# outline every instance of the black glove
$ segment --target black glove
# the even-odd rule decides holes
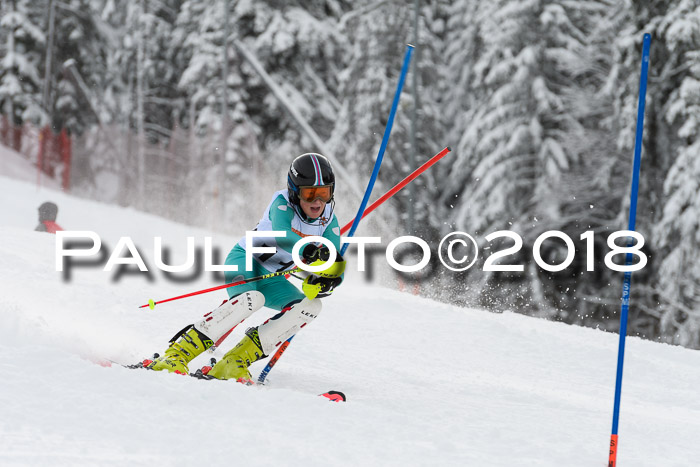
[[[330,278],[313,275],[307,278],[305,282],[306,282],[310,285],[321,285],[320,290],[317,296],[319,298],[328,297],[332,292],[342,281],[342,277],[336,277]]]
[[[330,256],[330,252],[329,248],[325,245],[318,246],[314,244],[308,243],[304,248],[302,252],[302,258],[308,265],[319,259],[324,262],[329,260]]]

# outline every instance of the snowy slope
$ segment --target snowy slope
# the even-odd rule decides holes
[[[90,360],[110,358],[131,363],[162,349],[174,333],[218,305],[226,293],[217,292],[161,305],[151,312],[137,308],[151,298],[160,299],[218,284],[209,276],[182,285],[167,281],[156,270],[151,283],[142,275],[128,276],[115,283],[110,274],[97,269],[79,269],[68,283],[54,270],[55,236],[34,232],[37,205],[51,199],[60,206],[58,222],[70,230],[96,230],[112,248],[120,236],[131,235],[148,260],[152,259],[152,237],[162,234],[165,243],[182,250],[188,235],[200,240],[209,233],[138,212],[81,200],[0,176],[0,285],[0,465],[313,465],[606,466],[612,410],[617,341],[614,334],[539,320],[512,313],[497,314],[454,307],[390,290],[365,286],[356,274],[326,300],[321,316],[298,336],[270,375],[268,388],[245,387],[233,382],[205,381],[168,374],[101,367]],[[629,338],[621,412],[619,466],[690,466],[700,458],[700,352]],[[345,391],[349,402],[336,404],[315,396],[330,389]],[[226,253],[242,231],[227,237],[210,234]],[[237,328],[217,357],[236,343],[244,330]],[[255,326],[272,313],[262,310],[248,321]],[[195,367],[204,363],[208,355],[195,361]],[[255,375],[264,365],[254,365]]]

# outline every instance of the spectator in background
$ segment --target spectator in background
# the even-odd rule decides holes
[[[56,219],[58,211],[58,208],[56,204],[51,202],[45,202],[38,208],[39,214],[39,224],[34,231],[53,233],[65,230],[56,223]]]

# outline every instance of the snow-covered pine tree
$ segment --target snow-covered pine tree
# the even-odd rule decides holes
[[[578,170],[582,164],[582,152],[569,146],[570,139],[586,132],[573,101],[579,99],[591,82],[588,76],[596,73],[596,63],[587,57],[589,35],[606,8],[602,2],[530,1],[504,1],[483,4],[462,3],[459,11],[464,21],[471,26],[465,31],[453,26],[449,37],[464,44],[451,46],[453,61],[460,56],[459,49],[474,50],[476,56],[465,57],[468,68],[456,80],[469,88],[457,91],[467,96],[468,108],[452,110],[465,115],[461,119],[464,123],[458,146],[458,165],[449,178],[443,198],[446,203],[458,195],[457,228],[482,236],[503,229],[519,232],[524,241],[523,249],[509,261],[532,266],[524,274],[514,275],[481,273],[474,288],[483,304],[514,305],[522,309],[538,307],[542,315],[554,317],[557,312],[552,303],[558,304],[554,277],[537,270],[529,253],[537,236],[547,230],[572,230],[566,210],[568,187],[562,182],[567,175]],[[559,263],[565,255],[561,242],[551,241],[543,246],[542,257],[550,263]]]
[[[343,32],[348,35],[347,66],[338,74],[340,105],[331,140],[332,151],[359,180],[364,187],[374,166],[391,107],[406,47],[405,43],[410,36],[411,12],[409,8],[389,2],[378,5],[365,1],[357,10],[350,13],[341,22]],[[388,176],[401,174],[407,169],[408,154],[405,150],[408,139],[407,129],[410,123],[409,87],[405,85],[399,108],[395,117],[391,139],[384,157],[381,171],[374,189],[376,194],[385,191],[392,186]],[[400,224],[400,211],[392,209],[382,212],[382,221],[393,227]],[[368,226],[377,221],[368,218]]]
[[[0,109],[16,125],[20,125],[24,122],[44,123],[47,115],[41,106],[43,61],[46,38],[42,23],[45,15],[40,7],[28,0],[8,0],[3,2],[2,16],[0,18],[0,44],[2,44],[2,58],[0,62]]]
[[[328,139],[333,128],[338,110],[338,84],[339,74],[346,64],[347,37],[338,30],[337,25],[342,13],[349,10],[349,2],[333,0],[318,0],[314,2],[292,1],[286,2],[282,8],[277,1],[243,2],[236,5],[234,16],[236,23],[239,41],[254,53],[265,69],[288,96],[302,116],[324,140]],[[266,146],[286,145],[294,141],[308,147],[313,143],[301,134],[296,123],[286,116],[285,110],[245,64],[242,69],[249,77],[249,85],[258,84],[251,92],[251,98],[256,101],[257,111],[256,119],[265,136]]]
[[[664,201],[662,215],[654,230],[656,244],[661,258],[654,276],[658,281],[655,290],[658,303],[658,331],[664,341],[700,349],[700,261],[700,157],[700,51],[700,5],[697,1],[680,0],[670,7],[659,23],[655,31],[658,41],[653,46],[666,49],[668,61],[662,69],[661,83],[674,83],[666,101],[658,102],[661,107],[659,118],[663,118],[671,131],[668,159],[671,166],[664,179]]]
[[[117,202],[122,205],[140,206],[146,210],[145,187],[145,154],[143,150],[144,139],[138,134],[143,127],[144,114],[138,104],[143,95],[139,96],[139,83],[144,84],[137,74],[144,69],[144,57],[138,54],[139,44],[144,45],[140,31],[144,28],[145,15],[143,1],[128,2],[123,0],[106,0],[98,9],[101,18],[112,28],[110,52],[107,58],[107,65],[105,80],[105,103],[112,112],[111,120],[119,126],[118,131],[112,131],[108,137],[118,142],[120,149],[97,155],[100,160],[94,162],[115,173],[119,185]]]
[[[262,199],[267,196],[258,192],[260,179],[265,178],[259,170],[259,160],[261,156],[257,140],[259,130],[251,120],[246,102],[248,94],[240,69],[241,59],[236,56],[229,37],[237,28],[233,20],[234,3],[223,1],[213,3],[187,2],[183,4],[174,33],[177,41],[185,45],[178,53],[178,60],[184,62],[184,68],[178,82],[178,89],[184,93],[189,104],[182,118],[190,128],[191,150],[188,156],[192,176],[188,180],[192,196],[199,206],[206,206],[206,212],[198,209],[191,212],[191,218],[201,218],[200,222],[219,228],[241,227],[235,223],[240,218],[246,219],[259,215]],[[223,63],[224,45],[227,33],[228,72],[224,87],[223,74]],[[229,23],[227,28],[224,8],[228,8]],[[224,149],[227,154],[223,163],[221,153]],[[223,115],[224,107],[227,113],[226,120]],[[222,204],[226,207],[222,214],[221,208]]]
[[[340,74],[340,107],[331,140],[333,151],[359,179],[366,183],[376,160],[396,89],[407,44],[413,42],[414,4],[391,2],[363,2],[341,19],[340,24],[350,43],[347,66]],[[412,59],[418,66],[417,160],[415,167],[410,164],[412,146],[410,137],[412,113],[415,103],[413,93],[414,67],[410,69],[406,79],[379,177],[375,186],[373,199],[393,186],[445,145],[441,106],[444,97],[441,91],[443,65],[440,50],[446,12],[444,2],[422,0],[419,17],[419,35]],[[430,220],[438,193],[434,172],[428,172],[413,182],[414,199],[410,199],[411,190],[407,189],[391,200],[393,208],[384,210],[381,216],[381,223],[395,227],[397,235],[417,234],[429,240],[437,236]],[[413,205],[415,216],[413,225],[407,225],[409,204]]]
[[[92,7],[94,3],[86,0],[71,0],[54,5],[53,50],[49,51],[51,55],[51,88],[49,110],[52,117],[51,124],[55,131],[65,128],[75,134],[80,134],[89,126],[99,123],[94,111],[99,112],[98,102],[92,101],[103,87],[106,67],[105,57],[109,52],[106,39],[98,21],[99,17]],[[80,89],[81,84],[65,66],[68,60],[87,88]]]
[[[96,173],[111,172],[118,178],[117,202],[126,205],[137,205],[145,210],[165,214],[182,221],[184,213],[173,202],[173,197],[182,195],[181,182],[189,175],[185,158],[172,148],[172,132],[182,116],[186,107],[183,94],[178,92],[177,83],[182,71],[181,64],[175,59],[180,44],[172,38],[173,26],[177,18],[181,2],[177,0],[155,2],[110,0],[90,3],[94,23],[98,25],[100,36],[94,39],[105,49],[101,57],[100,75],[93,79],[99,86],[91,87],[98,105],[101,123],[107,125],[89,135],[90,147],[99,147],[107,150],[97,151],[91,161]],[[83,65],[91,66],[87,60]]]
[[[452,145],[447,134],[454,123],[447,115],[445,110],[449,103],[449,89],[455,84],[450,82],[447,75],[448,65],[444,53],[450,2],[442,0],[420,0],[418,15],[418,36],[411,69],[404,88],[403,104],[399,111],[402,115],[400,122],[401,132],[397,132],[397,138],[392,144],[390,171],[385,172],[385,187],[393,186],[445,146]],[[450,174],[454,153],[445,160],[431,169],[412,182],[412,187],[397,197],[395,204],[401,214],[401,221],[404,227],[403,232],[417,235],[431,242],[437,242],[447,227],[446,220],[440,209],[436,209],[443,188],[442,182]],[[409,30],[405,40],[412,43],[414,35],[414,5],[411,5]],[[412,166],[410,154],[414,150],[410,133],[414,131],[413,118],[414,106],[416,111],[415,131],[416,159]],[[412,220],[407,214],[409,208],[413,210],[413,225],[407,225]]]
[[[177,57],[183,43],[175,39],[173,30],[179,13],[181,0],[170,0],[157,2],[144,2],[143,15],[139,18],[141,29],[136,37],[136,75],[137,93],[140,75],[142,96],[137,96],[137,114],[142,113],[145,163],[147,176],[147,193],[151,203],[148,209],[182,221],[189,219],[191,213],[184,210],[179,202],[183,195],[183,186],[191,175],[187,149],[178,147],[182,142],[177,135],[178,124],[186,111],[185,94],[179,89],[178,84],[184,65]],[[138,111],[139,105],[143,106],[142,111]]]
[[[687,147],[691,151],[695,140],[691,133],[685,132],[694,124],[684,121],[686,104],[692,110],[692,93],[683,87],[694,79],[690,69],[693,62],[693,50],[697,48],[697,1],[676,0],[672,2],[620,2],[612,15],[612,51],[613,61],[606,86],[612,108],[611,117],[601,120],[615,137],[615,146],[610,152],[618,154],[614,165],[606,164],[618,174],[610,177],[625,192],[620,196],[610,196],[609,210],[617,211],[617,220],[609,223],[614,230],[627,227],[629,204],[629,184],[636,126],[642,36],[646,31],[652,34],[652,43],[646,104],[644,138],[636,228],[645,238],[649,262],[645,269],[634,274],[628,326],[629,334],[698,346],[698,322],[693,320],[687,304],[693,304],[693,287],[679,286],[686,279],[686,285],[692,283],[692,269],[688,269],[690,275],[679,278],[680,270],[691,253],[687,245],[679,242],[680,234],[687,231],[688,225],[677,216],[691,206],[680,200],[692,197],[687,161],[679,163],[682,154]],[[621,275],[608,273],[608,287],[599,289],[611,299],[620,294]],[[605,323],[607,329],[617,329],[618,318]],[[620,307],[613,303],[608,309]]]
[[[587,19],[585,47],[578,49],[579,60],[572,64],[573,82],[566,92],[566,106],[581,127],[563,134],[562,145],[575,156],[578,163],[552,184],[551,193],[559,199],[561,215],[555,220],[552,228],[563,231],[578,243],[575,262],[564,272],[547,276],[549,302],[559,310],[556,318],[565,322],[612,330],[616,330],[619,323],[620,274],[607,268],[603,260],[608,250],[607,237],[611,232],[626,228],[627,212],[622,212],[621,207],[629,197],[629,177],[631,173],[632,153],[622,149],[618,144],[621,125],[617,114],[616,97],[621,86],[617,84],[620,57],[615,46],[615,38],[629,23],[621,3],[607,5],[607,2],[591,2],[579,13]],[[579,236],[586,231],[594,231],[594,271],[588,271],[586,265],[588,252]]]

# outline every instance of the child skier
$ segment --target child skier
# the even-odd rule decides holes
[[[188,363],[204,351],[221,343],[232,329],[264,305],[280,312],[259,326],[248,329],[241,341],[207,372],[212,377],[251,383],[250,364],[267,356],[279,345],[313,320],[321,310],[320,298],[329,295],[341,282],[345,263],[339,255],[324,271],[307,276],[302,286],[303,293],[281,276],[228,288],[229,299],[216,309],[206,314],[202,321],[186,327],[174,336],[163,356],[151,361],[143,361],[146,368],[188,374]],[[286,237],[255,237],[251,246],[243,237],[228,255],[225,264],[238,266],[238,272],[225,272],[226,283],[231,283],[277,271],[291,270],[295,267],[291,252],[296,242],[306,236],[321,236],[330,240],[338,252],[340,248],[340,227],[334,212],[334,198],[335,178],[331,164],[324,156],[313,152],[296,157],[288,170],[287,189],[276,192],[255,230],[260,231],[285,231]],[[325,263],[330,253],[329,248],[309,243],[303,248],[301,256],[306,263],[316,266]],[[253,254],[253,269],[246,271],[246,249],[252,247],[276,247],[276,253]]]
[[[39,219],[39,223],[35,230],[42,232],[55,233],[64,229],[56,223],[58,208],[55,203],[46,201],[38,207]]]

